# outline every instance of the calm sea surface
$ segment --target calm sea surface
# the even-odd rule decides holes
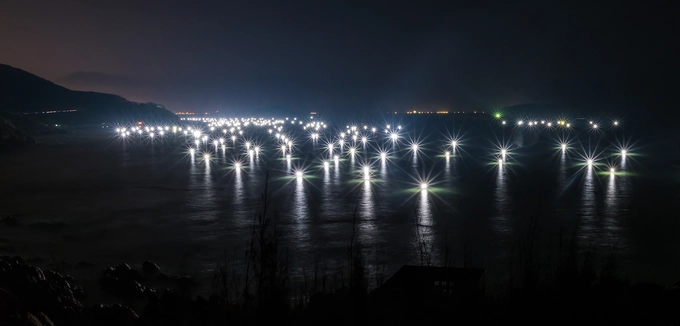
[[[215,265],[225,259],[237,262],[243,258],[269,173],[270,206],[287,248],[293,277],[300,277],[303,268],[311,271],[316,260],[332,266],[343,260],[352,234],[353,211],[358,225],[358,238],[370,268],[384,264],[388,275],[404,264],[419,264],[418,238],[432,246],[432,264],[442,264],[447,242],[450,262],[461,266],[465,254],[475,266],[487,268],[491,276],[502,273],[518,239],[528,232],[532,215],[537,217],[541,247],[558,237],[560,230],[576,239],[580,249],[590,248],[599,255],[616,254],[624,271],[637,281],[676,282],[680,271],[680,229],[677,206],[679,188],[677,146],[653,137],[644,137],[644,130],[604,125],[595,132],[584,122],[568,131],[540,126],[533,128],[478,121],[447,122],[423,119],[394,121],[391,130],[400,122],[399,141],[394,143],[384,131],[385,122],[376,123],[377,134],[358,129],[369,138],[365,145],[346,136],[343,150],[337,143],[339,133],[349,121],[333,124],[314,142],[302,128],[285,126],[285,133],[295,139],[290,161],[280,151],[280,143],[263,128],[248,127],[234,144],[227,135],[225,151],[212,145],[212,140],[200,145],[194,156],[187,154],[194,138],[181,136],[131,137],[122,140],[113,129],[76,130],[73,134],[40,138],[43,144],[0,154],[0,215],[15,215],[22,224],[17,228],[0,227],[1,254],[43,258],[43,263],[88,261],[96,266],[91,270],[64,269],[83,279],[96,280],[102,268],[126,262],[139,267],[144,260],[156,261],[168,274],[188,273],[199,279],[199,291],[208,292]],[[248,155],[243,142],[245,138],[262,147],[260,153]],[[326,139],[336,143],[332,156],[327,150]],[[449,145],[452,138],[459,140],[455,150]],[[379,151],[387,151],[387,159],[380,159]],[[505,160],[499,165],[502,150],[506,150]],[[235,160],[243,163],[240,169],[233,168]],[[418,142],[418,151],[412,151],[412,142]],[[355,155],[350,155],[350,146],[356,146]],[[589,158],[595,159],[591,167],[586,163]],[[569,143],[563,152],[560,142]]]

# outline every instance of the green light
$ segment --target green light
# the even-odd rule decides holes
[[[496,118],[500,118],[502,116],[498,113],[496,113],[495,116]]]

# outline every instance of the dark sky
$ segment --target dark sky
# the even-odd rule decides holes
[[[70,88],[117,93],[134,101],[151,101],[164,104],[171,110],[254,112],[266,113],[275,110],[302,112],[313,110],[339,112],[392,111],[418,108],[460,110],[481,110],[522,103],[537,102],[575,108],[630,112],[668,103],[677,87],[678,38],[675,33],[678,18],[678,1],[613,2],[609,5],[556,3],[552,1],[522,2],[522,5],[479,1],[448,3],[405,2],[263,1],[216,2],[136,1],[4,1],[0,5],[0,61],[36,74]]]

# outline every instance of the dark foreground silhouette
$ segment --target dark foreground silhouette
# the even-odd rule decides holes
[[[378,263],[371,266],[365,262],[358,237],[357,214],[353,214],[352,235],[348,240],[345,257],[340,257],[338,267],[331,271],[325,263],[316,264],[312,270],[303,272],[303,281],[290,282],[288,257],[276,224],[276,215],[269,214],[270,206],[265,188],[260,207],[253,220],[252,236],[245,248],[245,263],[229,264],[227,260],[216,267],[210,298],[193,297],[188,293],[195,281],[185,276],[166,276],[154,262],[143,262],[141,272],[123,264],[103,270],[99,282],[102,290],[120,298],[122,302],[140,301],[140,306],[134,310],[121,304],[96,304],[87,308],[81,303],[87,294],[72,277],[58,272],[59,264],[52,270],[43,271],[18,257],[0,257],[0,325],[309,325],[498,324],[546,325],[601,324],[680,325],[680,283],[668,286],[649,283],[632,284],[621,272],[615,255],[611,254],[602,259],[589,250],[578,250],[574,236],[564,237],[561,233],[555,249],[545,253],[539,250],[538,215],[531,217],[529,231],[512,246],[505,272],[495,284],[487,284],[485,269],[477,268],[464,256],[463,266],[453,267],[445,258],[443,266],[432,266],[432,245],[423,237],[418,237],[416,252],[420,254],[420,266],[404,266],[385,281]],[[14,227],[19,222],[7,216],[0,223],[4,227]],[[78,263],[85,269],[87,263]]]

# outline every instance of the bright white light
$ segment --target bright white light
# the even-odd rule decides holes
[[[587,162],[588,165],[592,165],[593,164],[593,160],[592,159],[588,159]]]
[[[248,153],[248,155],[253,155],[254,153],[254,151],[253,150],[249,150]]]
[[[260,149],[260,147],[259,146],[255,146],[254,148],[256,153],[259,153]]]
[[[355,154],[355,148],[350,148],[350,154],[353,155]]]
[[[567,149],[567,144],[563,144],[565,143],[561,144],[561,148],[563,151]]]
[[[506,121],[502,121],[502,124],[505,125],[506,125]]]
[[[519,122],[518,120],[518,125],[523,125],[524,122],[521,120]]]
[[[590,123],[592,126],[593,122],[594,121],[589,121],[589,125]]]
[[[189,152],[191,153],[189,154],[193,156],[195,153],[195,149],[194,148],[190,148]]]
[[[459,143],[455,140],[454,139],[451,143],[451,146],[455,148],[458,144]]]
[[[373,128],[371,129],[374,134],[376,132],[376,128]]]
[[[593,128],[596,129],[598,128],[598,125],[597,124],[593,124]]]
[[[249,142],[245,142],[246,149],[250,149],[251,143]]]
[[[626,156],[627,154],[627,150],[623,149],[622,151],[621,149],[621,154],[622,156]]]
[[[236,169],[240,169],[241,167],[241,163],[237,162],[235,163],[234,164],[234,168]]]
[[[344,146],[344,140],[341,139],[339,142],[339,144],[341,147]]]
[[[619,125],[619,122],[618,121],[614,121],[614,125],[617,126]]]
[[[502,159],[498,159],[498,163],[501,164],[503,164],[503,160]]]
[[[402,130],[400,129],[403,127],[399,126],[397,128],[398,130]]]
[[[209,160],[210,159],[210,155],[208,154],[204,154],[204,158],[205,160]]]
[[[329,162],[325,161],[323,163],[324,168],[328,168],[329,166]]]
[[[389,129],[390,128],[390,124],[387,124],[386,127],[387,128]]]
[[[339,160],[339,156],[337,155],[335,155],[334,158],[335,161],[338,161]]]
[[[418,146],[417,144],[413,144],[411,147],[413,151],[417,151],[418,150]]]
[[[384,160],[385,158],[386,160],[387,154],[388,153],[383,152],[380,153],[380,158]]]
[[[614,168],[610,168],[610,173],[613,174],[615,173],[615,169]]]
[[[390,138],[394,141],[396,141],[398,138],[398,134],[396,133],[392,133],[390,136]]]
[[[424,190],[426,190],[428,188],[428,184],[426,183],[421,183],[420,188]]]
[[[340,137],[343,138],[347,135],[343,132],[341,134],[340,132]]]
[[[501,153],[504,157],[507,153],[507,150],[506,149],[502,149],[501,152]]]
[[[547,124],[548,127],[551,127],[552,125],[551,121],[550,123],[549,121]]]
[[[290,160],[291,159],[291,155],[289,154],[287,154],[286,157],[287,160]]]
[[[148,134],[150,135],[149,136],[152,138],[154,137],[154,133],[152,132]]]
[[[569,124],[568,122],[566,125],[567,128],[570,128],[571,126],[570,122]]]
[[[301,171],[296,171],[295,173],[296,177],[301,178],[303,176],[303,172]]]
[[[364,143],[368,142],[367,141],[367,137],[362,137],[361,141]]]
[[[448,158],[450,156],[450,152],[449,151],[445,151],[445,156]]]

